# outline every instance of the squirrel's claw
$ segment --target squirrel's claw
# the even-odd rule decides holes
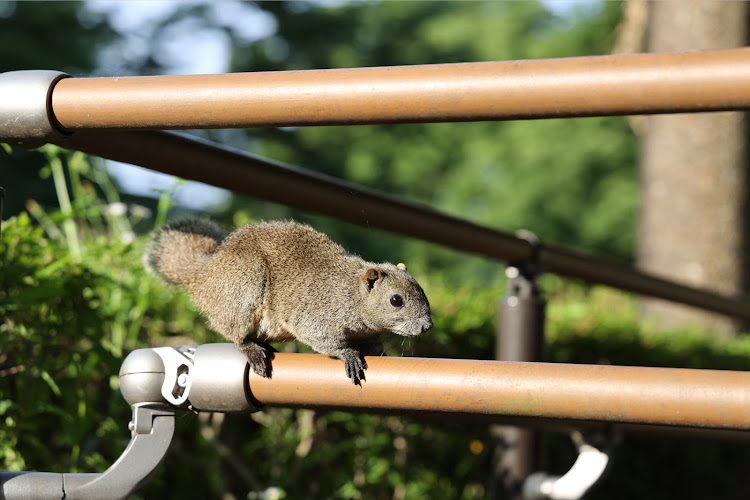
[[[254,373],[262,377],[271,378],[272,372],[272,366],[270,361],[274,357],[273,352],[255,343],[249,342],[237,347],[245,354]]]
[[[355,352],[346,352],[341,358],[345,365],[346,376],[351,379],[354,385],[361,385],[361,381],[366,379],[364,370],[367,368],[367,364],[362,355]]]

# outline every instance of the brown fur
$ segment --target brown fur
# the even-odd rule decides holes
[[[308,345],[318,352],[344,360],[347,375],[357,385],[364,378],[365,355],[380,355],[383,351],[379,333],[387,330],[406,336],[415,336],[432,327],[429,303],[422,289],[401,264],[372,263],[350,254],[323,234],[308,226],[289,221],[276,221],[242,227],[226,236],[210,221],[188,220],[166,225],[157,234],[146,256],[149,267],[169,281],[186,289],[208,320],[210,327],[223,335],[245,353],[255,373],[270,377],[272,352],[267,342],[295,339]]]

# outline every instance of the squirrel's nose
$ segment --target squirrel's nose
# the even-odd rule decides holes
[[[430,318],[428,318],[426,322],[422,324],[421,331],[423,333],[432,328],[433,326],[433,324]]]

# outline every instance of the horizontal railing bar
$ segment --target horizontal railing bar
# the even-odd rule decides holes
[[[358,387],[345,376],[342,362],[323,355],[276,353],[272,363],[272,378],[264,378],[251,373],[247,382],[250,398],[261,405],[321,409],[358,409],[367,411],[432,412],[487,415],[492,416],[573,420],[739,430],[750,430],[750,373],[731,371],[565,364],[392,357],[367,357],[366,380]],[[309,373],[315,373],[315,381],[311,382]]]
[[[750,48],[668,54],[613,55],[551,59],[366,68],[197,75],[180,75],[92,78],[66,78],[57,83],[51,96],[52,112],[63,129],[151,129],[230,128],[346,124],[470,121],[738,110],[750,108]]]
[[[82,131],[56,142],[60,146],[75,149],[109,159],[133,164],[185,178],[202,182],[248,195],[336,218],[348,222],[420,239],[457,250],[519,265],[531,258],[534,252],[529,242],[504,232],[484,227],[431,209],[330,177],[263,159],[240,151],[176,133],[143,131]],[[625,265],[552,246],[545,246],[540,255],[544,270],[641,294],[679,302],[704,309],[750,320],[750,303],[687,287],[645,274]]]

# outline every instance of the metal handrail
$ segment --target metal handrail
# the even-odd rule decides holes
[[[750,372],[732,371],[547,363],[536,363],[401,357],[367,357],[368,367],[363,387],[355,386],[344,376],[342,362],[322,355],[308,354],[274,353],[273,378],[265,378],[251,373],[247,381],[248,396],[257,404],[271,406],[399,412],[433,412],[500,417],[539,418],[579,421],[662,425],[733,430],[750,430]],[[315,373],[315,384],[309,384],[310,373]]]
[[[683,53],[596,56],[534,60],[343,69],[242,73],[215,75],[183,75],[61,79],[51,96],[52,110],[59,125],[65,130],[222,128],[381,123],[444,122],[736,110],[750,108],[750,48]]]

